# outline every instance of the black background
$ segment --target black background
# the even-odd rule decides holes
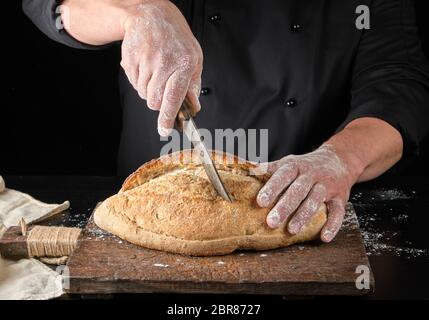
[[[116,156],[121,126],[120,99],[117,86],[117,75],[119,67],[120,54],[119,47],[114,47],[107,50],[94,52],[72,49],[52,41],[42,34],[21,11],[21,2],[16,0],[2,2],[2,72],[0,126],[0,174],[67,174],[112,175],[116,174]],[[429,2],[424,0],[420,0],[415,2],[417,7],[417,19],[424,50],[429,58]],[[422,175],[429,176],[429,169],[426,165],[429,159],[429,139],[425,139],[422,145],[421,155],[397,175]]]

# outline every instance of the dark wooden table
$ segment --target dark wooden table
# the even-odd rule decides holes
[[[375,293],[358,299],[412,298],[429,299],[429,239],[427,235],[429,222],[429,181],[414,177],[401,177],[380,180],[355,186],[352,192],[351,201],[354,205],[363,232],[370,261],[376,281]],[[8,187],[29,193],[42,201],[51,202],[61,202],[69,199],[72,205],[68,213],[50,220],[50,224],[84,227],[96,203],[117,191],[122,181],[115,177],[92,177],[24,176],[5,176],[5,180]],[[199,295],[144,294],[142,295],[115,295],[115,298],[144,298],[146,302],[155,301],[159,305],[169,305],[173,299],[179,303],[230,303],[235,302],[280,304],[284,300],[277,296],[243,296],[239,295],[227,296]]]

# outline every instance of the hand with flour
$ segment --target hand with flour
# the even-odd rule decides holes
[[[345,205],[349,197],[350,190],[357,178],[346,159],[341,157],[330,144],[325,144],[313,152],[302,155],[291,155],[274,162],[268,163],[268,171],[272,176],[258,194],[257,201],[261,207],[272,207],[267,217],[267,224],[272,228],[277,228],[288,222],[287,229],[290,234],[297,234],[308,223],[322,204],[326,203],[329,214],[327,222],[321,232],[321,239],[326,242],[330,242],[334,238],[341,226],[345,211]]]
[[[197,113],[200,108],[199,99],[203,57],[201,48],[189,27],[186,20],[177,7],[167,0],[63,0],[62,7],[67,8],[62,10],[62,20],[68,33],[82,42],[94,45],[101,45],[117,41],[122,41],[122,57],[121,64],[129,80],[142,99],[147,99],[147,104],[150,109],[159,110],[158,125],[158,132],[163,136],[168,135],[174,123],[175,118],[186,95]]]
[[[262,207],[270,207],[271,209],[267,217],[267,224],[274,229],[287,223],[287,228],[290,233],[297,234],[310,220],[322,203],[326,203],[328,211],[328,219],[321,232],[321,239],[325,242],[330,242],[340,229],[345,213],[345,207],[352,186],[356,183],[370,180],[376,178],[394,165],[402,157],[403,145],[401,134],[387,122],[376,118],[364,117],[352,121],[315,151],[302,155],[291,155],[263,166],[273,175],[257,195],[257,202]]]
[[[198,99],[200,90],[203,55],[200,45],[193,35],[185,19],[177,7],[168,0],[147,1],[139,5],[131,16],[126,19],[124,26],[125,31],[122,46],[122,58],[121,65],[124,69],[130,82],[142,98],[147,100],[147,104],[150,109],[159,110],[158,125],[158,133],[163,136],[168,135],[173,126],[177,114],[186,95],[190,100],[192,105],[196,108],[195,112],[201,108]]]

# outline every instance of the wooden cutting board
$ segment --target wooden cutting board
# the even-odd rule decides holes
[[[369,271],[370,289],[357,289],[355,282],[360,273],[356,273],[357,266],[362,266],[360,272],[370,269],[355,212],[349,204],[344,225],[333,242],[329,244],[318,242],[296,245],[287,248],[255,252],[243,251],[224,256],[206,257],[191,257],[142,248],[122,240],[102,230],[95,225],[92,217],[83,231],[78,246],[69,259],[70,285],[68,292],[84,294],[169,292],[180,293],[223,293],[246,294],[309,295],[361,295],[369,293],[374,287],[373,274]]]

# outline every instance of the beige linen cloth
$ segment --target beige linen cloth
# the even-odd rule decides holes
[[[0,300],[20,300],[27,299],[34,300],[55,298],[63,294],[63,276],[48,267],[36,259],[22,259],[16,262],[0,258]],[[21,218],[24,218],[27,223],[37,222],[69,208],[70,205],[68,200],[61,204],[47,204],[39,201],[24,193],[14,190],[6,188],[3,178],[0,175],[0,238],[8,226],[17,226]]]

